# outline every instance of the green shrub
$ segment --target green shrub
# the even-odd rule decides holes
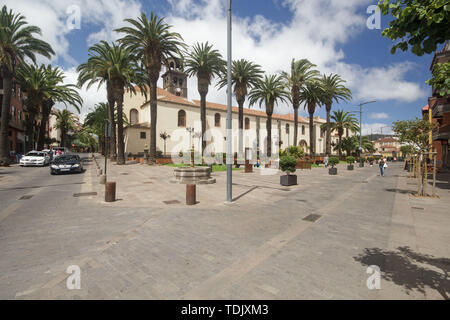
[[[331,165],[333,167],[340,163],[339,159],[336,157],[330,157],[328,163],[329,161],[329,165]]]
[[[292,156],[284,156],[280,158],[280,164],[279,164],[282,171],[289,175],[290,173],[294,173],[296,170],[297,160],[298,159]]]
[[[374,162],[372,161],[376,160],[376,157],[371,156],[370,158],[369,156],[369,162]]]
[[[303,159],[305,154],[304,153],[303,149],[297,146],[292,146],[285,150],[286,152],[287,150],[288,155],[295,157],[297,159]]]
[[[289,155],[287,149],[283,150],[281,150],[280,149],[279,154],[280,159],[281,157],[285,157]]]
[[[178,154],[179,157],[182,158],[183,158],[184,153],[183,153],[181,150]]]
[[[353,164],[355,161],[355,157],[351,156],[349,156],[346,158],[346,162],[349,164]]]
[[[371,157],[377,161],[379,161],[381,157],[380,156]],[[372,161],[373,161],[373,160],[372,159]]]

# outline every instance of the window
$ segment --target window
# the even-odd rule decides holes
[[[214,117],[215,121],[215,127],[220,127],[221,125],[221,117],[219,113],[216,113]]]
[[[289,134],[290,132],[290,128],[289,124],[286,124],[286,134]]]
[[[245,130],[249,130],[250,128],[250,120],[247,116],[245,119]]]
[[[302,135],[305,135],[305,127],[306,126],[302,125]]]
[[[140,139],[146,139],[146,132],[140,132]]]
[[[131,125],[137,124],[139,121],[139,114],[138,110],[135,109],[131,109],[130,112],[130,121]]]
[[[184,110],[180,110],[178,113],[178,127],[186,127],[186,112]]]

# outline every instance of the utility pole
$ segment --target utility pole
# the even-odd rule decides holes
[[[232,148],[232,86],[232,23],[232,0],[228,0],[227,32],[227,155],[226,159],[227,173],[227,192],[226,203],[232,203],[232,165],[233,161]]]

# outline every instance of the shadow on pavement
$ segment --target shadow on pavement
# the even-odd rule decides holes
[[[421,293],[425,293],[425,287],[427,286],[437,291],[445,300],[450,300],[450,259],[446,258],[437,258],[430,255],[422,254],[414,252],[408,247],[400,247],[395,251],[389,251],[378,248],[366,248],[363,253],[353,258],[365,266],[377,265],[381,270],[381,275],[384,280],[392,282],[403,287],[408,295],[412,291],[416,290]]]
[[[412,194],[415,192],[410,190],[396,189],[392,189],[388,188],[384,190],[387,190],[385,191],[398,193],[405,194]]]

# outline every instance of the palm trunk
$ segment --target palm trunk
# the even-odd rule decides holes
[[[46,134],[46,130],[51,110],[51,107],[48,101],[43,105],[42,118],[40,126],[38,139],[37,146],[38,150],[40,150],[44,149],[45,140]]]
[[[239,130],[238,153],[238,159],[243,159],[244,157],[244,145],[243,140],[244,120],[244,101],[246,100],[240,99],[238,101],[239,109],[238,118],[239,126]]]
[[[111,125],[111,135],[109,138],[110,145],[109,150],[109,154],[111,159],[115,160],[117,156],[116,151],[116,140],[117,142],[116,135],[116,127],[114,109],[115,101],[112,92],[112,88],[108,87],[110,86],[108,83],[107,94],[107,98],[109,107],[108,114],[108,119]]]
[[[61,147],[66,147],[66,130],[65,126],[61,126]]]
[[[0,165],[9,165],[10,161],[9,152],[9,136],[8,132],[9,128],[9,111],[11,102],[12,86],[12,74],[4,67],[2,67],[1,74],[3,78],[3,93],[1,114],[0,135]]]
[[[342,158],[342,135],[339,135],[339,141],[338,148],[339,160],[343,159]]]
[[[309,122],[310,140],[310,155],[312,159],[315,155],[315,136],[314,123],[314,119],[315,105],[311,104],[308,105],[309,118]]]
[[[120,93],[119,91],[115,97],[116,102],[117,100],[117,113],[118,117],[117,124],[117,144],[118,148],[117,157],[117,164],[120,165],[124,165],[125,163],[124,152],[124,147],[123,126],[123,87]]]
[[[297,146],[298,144],[298,107],[294,108],[294,142],[293,146]]]
[[[26,137],[27,135],[28,139],[26,142],[26,152],[32,151],[34,148],[34,124],[36,113],[32,110],[35,108],[28,106],[28,116],[26,124]]]
[[[331,105],[327,105],[326,108],[326,119],[327,123],[326,130],[326,153],[327,155],[331,155],[331,115],[330,117],[331,109]]]
[[[206,143],[206,93],[202,92],[201,94],[200,92],[201,102],[201,132],[202,136],[201,143],[201,150],[202,160],[205,155]]]
[[[271,135],[272,129],[272,114],[267,114],[268,117],[267,122],[267,156],[270,157],[271,157],[272,153],[272,139]]]
[[[150,77],[151,84],[150,87],[150,102],[151,114],[150,147],[149,160],[149,164],[152,165],[156,164],[156,142],[157,144],[156,137],[157,115],[157,81],[158,77],[151,74]]]

